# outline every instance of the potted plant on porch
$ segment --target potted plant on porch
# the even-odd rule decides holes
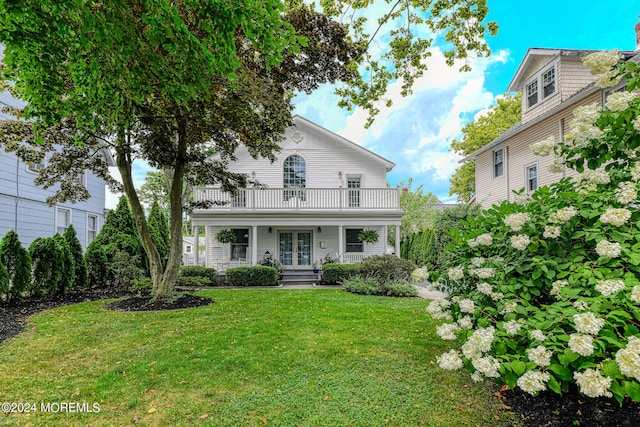
[[[234,232],[232,230],[228,229],[221,229],[215,236],[216,240],[221,243],[232,243],[236,242],[236,236]]]
[[[366,229],[359,233],[358,238],[361,242],[369,244],[373,244],[377,243],[379,239],[379,235],[377,231],[378,230]]]
[[[315,261],[313,264],[313,272],[317,274],[320,270],[322,264],[321,261]]]

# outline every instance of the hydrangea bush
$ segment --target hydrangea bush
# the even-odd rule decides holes
[[[467,220],[462,229],[452,232],[452,263],[443,276],[450,294],[446,299],[432,301],[427,309],[434,318],[445,320],[436,330],[441,339],[461,342],[461,349],[453,349],[438,358],[439,367],[453,370],[466,367],[477,381],[487,378],[497,379],[534,395],[546,389],[562,394],[573,384],[588,397],[613,396],[620,402],[627,396],[637,403],[640,399],[640,218],[638,194],[640,175],[640,110],[638,64],[620,61],[616,51],[586,56],[584,63],[597,75],[598,85],[613,85],[625,77],[627,91],[609,95],[606,110],[600,111],[595,105],[577,108],[566,141],[544,140],[531,146],[535,154],[543,156],[554,155],[553,172],[571,167],[581,175],[576,179],[565,178],[530,195],[521,192],[516,194],[514,203],[505,202]]]

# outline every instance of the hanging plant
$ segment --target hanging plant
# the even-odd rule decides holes
[[[359,241],[370,244],[374,244],[378,242],[379,238],[379,233],[375,230],[363,230],[363,231],[359,233],[358,237]]]
[[[236,242],[236,236],[234,232],[232,230],[228,229],[221,229],[216,235],[215,237],[218,242],[223,243],[232,243]]]

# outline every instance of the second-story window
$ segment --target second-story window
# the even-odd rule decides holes
[[[543,92],[544,99],[545,98],[555,93],[556,87],[555,68],[551,68],[542,74]]]
[[[538,103],[538,81],[534,80],[526,86],[527,98],[527,107],[531,107]]]
[[[526,104],[526,108],[530,108],[536,105],[545,99],[556,93],[557,84],[555,68],[555,65],[550,68],[546,69],[535,76],[535,78],[525,85]]]
[[[301,200],[305,200],[305,194],[303,189],[306,187],[306,162],[300,155],[291,155],[285,159],[283,169],[283,183],[284,191],[283,200],[287,201],[295,197]],[[286,190],[288,189],[296,189],[294,190]]]
[[[349,200],[349,207],[360,207],[360,190],[359,190],[361,182],[361,178],[358,174],[358,176],[347,176],[347,186],[349,190],[348,196]]]
[[[525,170],[526,178],[526,188],[527,192],[531,192],[535,191],[538,187],[538,183],[537,164],[526,166],[526,172]]]
[[[500,148],[493,151],[493,178],[499,177],[503,175],[504,171],[504,149]]]

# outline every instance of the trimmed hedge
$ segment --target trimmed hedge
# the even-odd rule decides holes
[[[179,272],[179,279],[182,284],[186,284],[183,278],[189,278],[193,277],[204,278],[208,281],[206,283],[201,281],[199,286],[219,286],[219,274],[215,268],[209,268],[202,266],[181,266]]]
[[[197,276],[182,276],[178,277],[177,284],[181,286],[197,287],[201,287],[210,286],[210,281],[207,277]]]
[[[322,269],[322,279],[324,283],[331,284],[342,284],[346,280],[353,276],[359,275],[359,264],[330,264],[323,264]]]
[[[369,277],[377,279],[382,283],[393,281],[410,281],[412,272],[418,267],[411,261],[386,254],[388,255],[376,255],[366,258],[360,263],[359,274],[365,277]]]
[[[261,266],[250,266],[248,267],[240,267],[230,268],[226,270],[225,284],[232,286],[276,286],[278,278],[278,271],[275,267]]]
[[[14,300],[23,300],[23,293],[28,292],[31,288],[31,259],[27,251],[22,245],[16,232],[11,230],[0,240],[0,265],[4,265],[7,275],[7,280],[4,287],[0,278],[0,295],[6,295],[6,298]]]

